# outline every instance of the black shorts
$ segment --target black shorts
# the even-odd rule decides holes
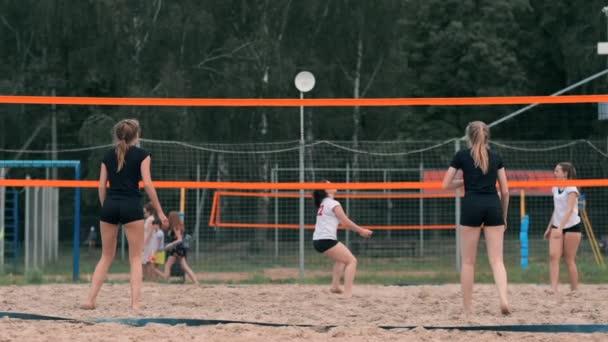
[[[328,250],[334,247],[338,242],[337,240],[327,239],[321,239],[319,240],[313,240],[313,245],[314,249],[320,253],[323,253]]]
[[[125,224],[144,219],[143,212],[143,208],[138,198],[128,198],[122,199],[110,198],[106,198],[102,207],[100,219],[102,222],[106,222],[112,224]]]
[[[476,227],[482,227],[501,226],[505,224],[503,215],[502,206],[498,195],[492,194],[473,194],[468,196],[465,196],[462,202],[460,224],[465,226]]]
[[[580,233],[582,232],[581,228],[581,224],[579,221],[579,223],[571,227],[563,229],[563,232],[564,234],[569,233]],[[552,225],[551,228],[553,229],[557,229],[557,227]]]
[[[178,243],[174,248],[168,251],[169,256],[179,257],[183,257],[183,258],[187,257],[187,251],[185,247],[184,249],[183,243]]]

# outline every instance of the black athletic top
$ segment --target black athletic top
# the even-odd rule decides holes
[[[471,154],[471,149],[465,149],[456,153],[450,165],[450,166],[463,171],[463,176],[465,191],[465,195],[474,194],[497,194],[496,183],[498,175],[498,170],[504,167],[501,157],[496,153],[488,149],[489,161],[488,173],[484,175],[481,169],[475,166],[474,160]]]
[[[108,191],[108,198],[141,198],[141,193],[139,189],[139,181],[142,179],[141,174],[141,164],[144,159],[150,155],[150,153],[136,146],[131,146],[127,151],[125,158],[125,163],[122,169],[118,173],[118,160],[114,149],[107,151],[103,159],[102,163],[106,166],[110,187]]]

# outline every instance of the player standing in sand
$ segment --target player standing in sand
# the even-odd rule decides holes
[[[151,156],[148,152],[136,146],[139,142],[140,132],[139,121],[132,119],[126,119],[117,123],[114,127],[115,148],[106,152],[101,165],[99,184],[99,199],[102,207],[100,221],[102,244],[102,255],[96,267],[92,280],[90,291],[85,303],[81,305],[81,309],[94,309],[96,305],[96,299],[115,256],[119,223],[124,224],[129,247],[131,295],[131,305],[133,310],[140,310],[140,295],[142,280],[142,254],[144,239],[144,220],[141,202],[141,194],[139,188],[139,181],[143,180],[145,189],[162,224],[168,226],[168,220],[163,211],[151,179],[150,170]],[[110,188],[106,190],[106,184],[109,179]]]
[[[575,260],[582,237],[581,228],[581,219],[578,213],[578,206],[579,190],[573,186],[569,186],[563,188],[553,187],[554,210],[548,226],[544,234],[545,239],[549,240],[550,250],[550,269],[551,293],[558,295],[558,290],[560,263],[561,258],[563,254],[569,273],[571,291],[576,291],[578,288],[578,272]],[[576,179],[576,171],[573,165],[568,162],[562,162],[557,165],[554,170],[554,174],[557,180]]]
[[[359,226],[349,219],[345,213],[339,202],[334,199],[337,190],[333,189],[316,190],[312,193],[317,212],[315,228],[313,236],[313,245],[316,250],[334,260],[335,262],[333,269],[331,291],[333,293],[342,293],[344,298],[348,298],[352,297],[352,291],[357,265],[357,260],[346,246],[337,240],[337,228],[340,223],[344,226],[358,233],[365,238],[371,237],[372,231]],[[340,278],[344,273],[344,290],[340,286]]]
[[[456,153],[443,180],[443,189],[455,189],[464,186],[465,194],[462,204],[460,225],[462,266],[461,273],[461,283],[463,295],[463,304],[465,313],[472,313],[472,294],[474,279],[474,271],[478,244],[482,226],[486,240],[488,256],[499,295],[501,312],[505,315],[511,314],[507,298],[507,275],[503,260],[503,243],[509,200],[509,193],[506,174],[501,157],[489,149],[489,142],[490,134],[489,127],[481,121],[470,122],[466,129],[466,135],[469,148]],[[454,180],[457,170],[463,170],[463,180]],[[500,197],[497,192],[496,184],[497,179],[500,186]]]

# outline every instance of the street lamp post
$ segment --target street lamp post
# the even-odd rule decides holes
[[[300,278],[304,278],[304,209],[305,205],[304,200],[304,190],[300,188],[299,197],[299,272]],[[314,88],[315,84],[315,79],[313,74],[307,71],[301,71],[296,76],[294,82],[296,87],[300,92],[300,100],[304,99],[304,93],[308,92]],[[304,134],[304,105],[300,104],[300,131],[299,154],[299,182],[304,184],[304,149],[305,145]]]

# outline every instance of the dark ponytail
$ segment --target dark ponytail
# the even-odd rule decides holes
[[[315,206],[318,209],[325,198],[328,197],[327,192],[324,190],[314,190],[313,194],[313,198]]]

